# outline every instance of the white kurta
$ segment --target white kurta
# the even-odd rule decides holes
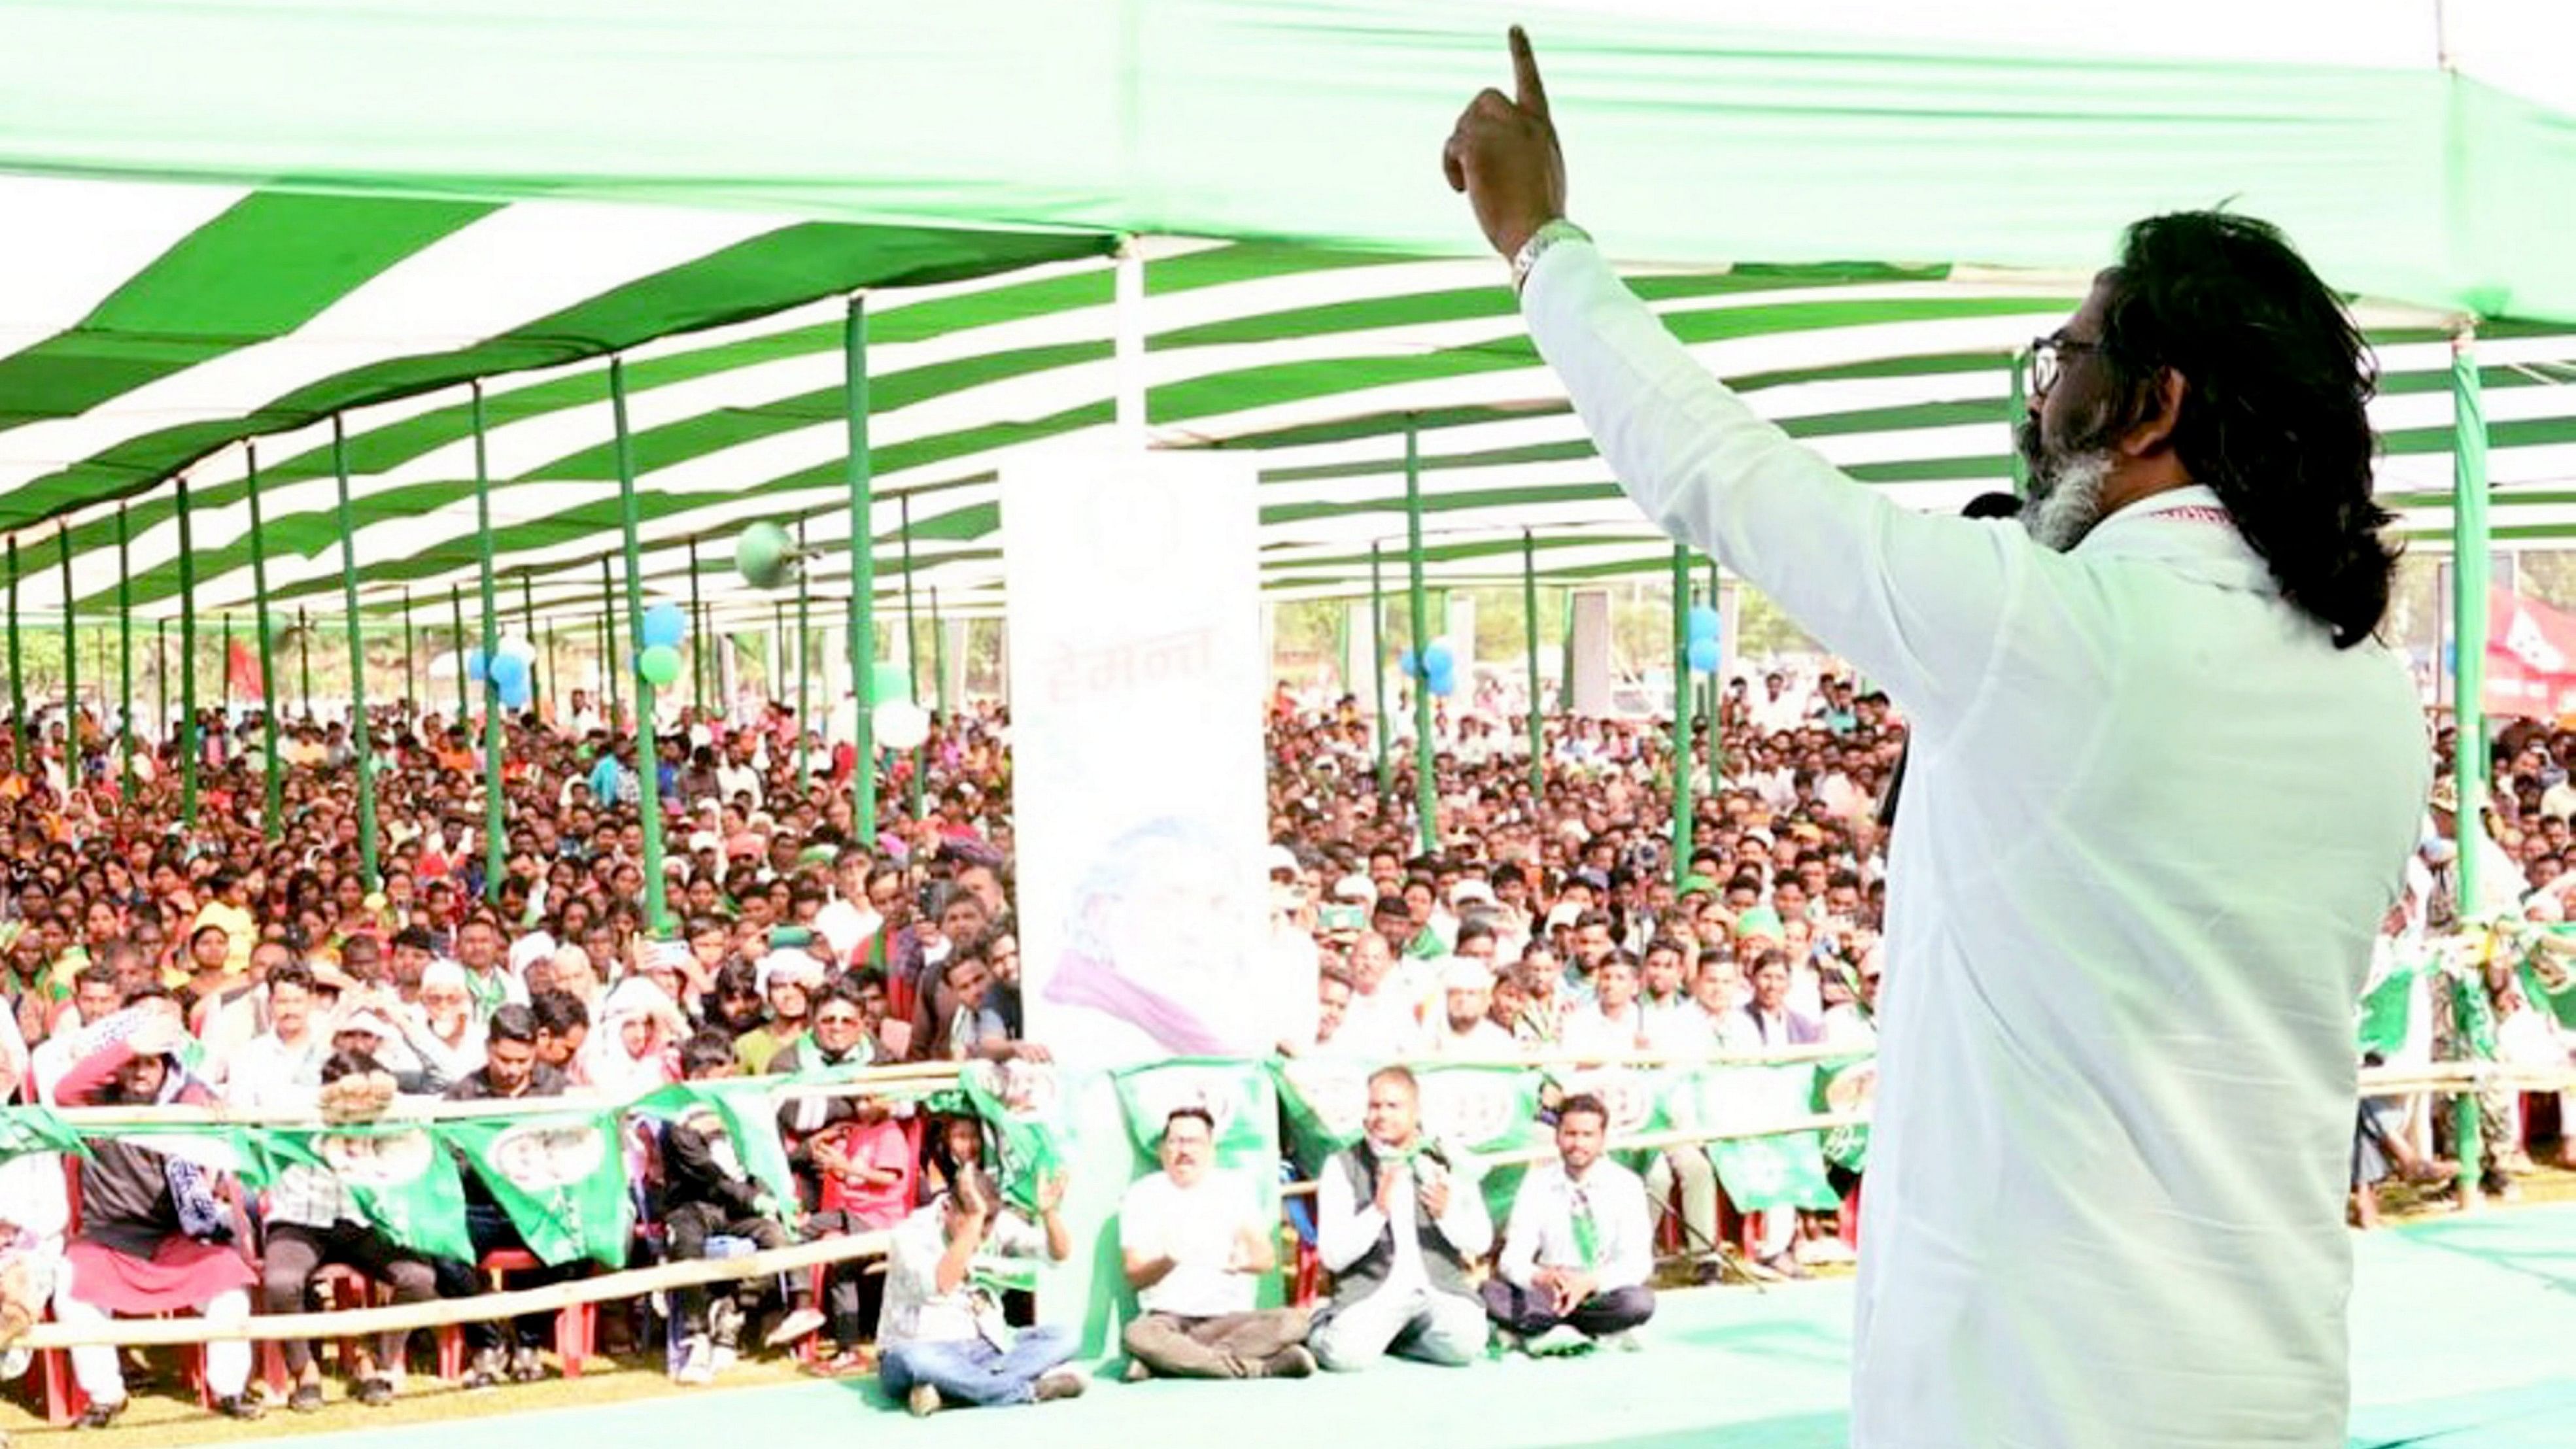
[[[1586,243],[1548,250],[1525,290],[1529,327],[1624,487],[1665,529],[1718,557],[1891,696],[1915,724],[1905,812],[1894,838],[1880,1069],[1857,1298],[1853,1438],[1861,1446],[2341,1446],[2346,1422],[2350,1251],[2341,1216],[2357,1105],[2353,1013],[2378,919],[2396,898],[2430,783],[2428,742],[2410,680],[2376,644],[2338,652],[2321,628],[2286,606],[2207,488],[2179,489],[2122,509],[2065,556],[2038,548],[2016,524],[1922,514],[1893,505],[1757,418],[1699,368]]]

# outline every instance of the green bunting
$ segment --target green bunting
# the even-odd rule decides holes
[[[588,1258],[614,1268],[625,1264],[633,1207],[616,1113],[609,1110],[577,1110],[487,1119],[458,1119],[445,1123],[441,1135],[459,1151],[509,1217],[531,1252],[549,1266]]]
[[[344,1124],[322,1129],[269,1128],[258,1135],[257,1147],[269,1160],[270,1178],[296,1165],[333,1172],[366,1218],[395,1243],[432,1257],[468,1261],[475,1257],[466,1231],[464,1195],[454,1154],[442,1147],[437,1131],[428,1124],[393,1121]]]

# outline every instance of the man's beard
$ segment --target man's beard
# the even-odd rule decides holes
[[[2109,448],[2069,450],[2051,448],[2043,441],[2037,419],[2026,419],[2017,431],[2017,443],[2029,470],[2031,495],[2019,515],[2029,534],[2042,546],[2061,553],[2072,550],[2102,518],[2101,490],[2113,462]]]

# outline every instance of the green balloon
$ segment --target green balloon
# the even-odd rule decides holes
[[[789,559],[794,547],[788,532],[778,524],[763,521],[748,525],[738,537],[735,558],[737,571],[752,587],[765,590],[777,587],[787,579]]]
[[[871,703],[880,704],[893,700],[908,700],[912,698],[912,681],[908,669],[898,663],[876,662],[871,671],[872,690]]]
[[[637,661],[639,673],[648,682],[658,687],[670,685],[680,676],[682,661],[678,650],[668,645],[655,645],[642,650]]]

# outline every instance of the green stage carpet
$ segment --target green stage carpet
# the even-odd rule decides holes
[[[1539,1362],[1517,1359],[1451,1371],[1398,1364],[1366,1375],[1293,1383],[1095,1383],[1082,1399],[1031,1410],[950,1412],[913,1424],[863,1382],[707,1391],[610,1406],[291,1439],[297,1449],[454,1449],[461,1438],[481,1449],[727,1449],[727,1445],[836,1443],[856,1435],[925,1448],[992,1444],[997,1411],[1013,1415],[1009,1431],[1057,1449],[1134,1449],[1140,1445],[1216,1445],[1226,1449],[1309,1449],[1328,1444],[1468,1443],[1491,1449],[1594,1445],[1658,1449],[1807,1449],[1844,1443],[1850,1284],[1818,1281],[1770,1288],[1700,1290],[1666,1295],[1644,1351]],[[2381,1449],[2563,1449],[2576,1444],[2576,1206],[2551,1206],[2425,1223],[2361,1238],[2355,1308],[2353,1445]]]

